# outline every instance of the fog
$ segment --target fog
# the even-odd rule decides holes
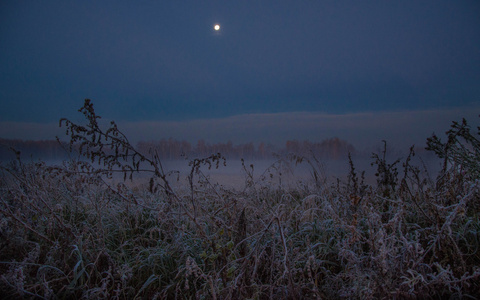
[[[242,190],[246,188],[249,175],[253,175],[253,182],[260,186],[270,186],[286,188],[291,188],[314,183],[313,166],[319,175],[318,179],[320,183],[328,185],[340,183],[347,184],[350,168],[348,160],[329,160],[311,161],[312,165],[305,161],[299,164],[283,159],[273,160],[244,160],[244,167],[241,160],[226,160],[226,167],[221,163],[217,169],[214,164],[209,170],[208,165],[201,165],[199,174],[194,172],[194,185],[208,178],[208,184],[229,189]],[[166,173],[172,172],[167,178],[173,187],[180,190],[188,187],[188,177],[192,169],[187,160],[177,160],[175,161],[163,161],[162,165]],[[364,183],[375,186],[377,179],[375,175],[377,166],[372,164],[375,159],[364,157],[358,157],[352,159],[359,182],[364,171]],[[441,160],[430,156],[414,156],[410,164],[418,167],[421,171],[422,176],[429,177],[434,180],[441,168]],[[129,185],[139,186],[147,185],[150,174],[133,174],[133,181],[128,182]],[[387,163],[392,163],[397,159],[401,159],[395,166],[398,172],[398,178],[402,178],[404,174],[403,164],[407,155],[403,157],[394,157],[387,159]],[[120,175],[117,180],[121,180]]]
[[[286,188],[293,188],[314,182],[314,171],[317,172],[317,179],[320,183],[329,185],[338,183],[343,184],[347,183],[350,170],[349,157],[343,156],[338,159],[325,159],[309,157],[300,162],[295,161],[291,155],[278,155],[277,158],[265,159],[245,159],[242,165],[242,160],[235,158],[225,160],[225,166],[222,159],[217,168],[214,162],[210,168],[208,164],[201,164],[198,172],[193,172],[195,185],[202,182],[227,189],[244,190],[247,186],[247,182],[252,182],[259,186],[263,185]],[[161,160],[162,168],[168,176],[169,183],[175,188],[180,190],[189,188],[188,175],[193,171],[190,164],[191,159]],[[353,167],[359,181],[362,180],[362,172],[365,183],[375,186],[377,179],[375,175],[377,167],[371,153],[357,153],[352,156]],[[422,176],[435,179],[441,167],[442,161],[431,152],[417,149],[421,152],[412,157],[410,164],[418,167],[422,172]],[[403,165],[409,153],[407,149],[401,151],[388,148],[386,155],[386,164],[391,164],[398,160],[400,161],[394,165],[397,169],[399,178],[404,177],[404,169]],[[140,168],[148,171],[134,172],[131,180],[127,179],[126,185],[146,188],[152,174],[152,168],[146,164]],[[44,160],[30,156],[22,156],[22,163],[45,161],[49,165],[60,165],[69,160],[57,159],[48,159]],[[117,172],[109,182],[118,183],[123,182],[123,175]],[[70,157],[75,160],[86,160],[77,154]],[[382,157],[382,147],[378,147],[375,153]],[[104,167],[94,163],[95,168]],[[7,159],[1,164],[8,164]]]

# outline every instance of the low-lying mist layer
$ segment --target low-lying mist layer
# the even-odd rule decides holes
[[[82,110],[89,124],[82,126],[63,120],[72,141],[91,162],[71,160],[55,167],[44,163],[23,163],[21,158],[1,166],[0,189],[0,292],[8,298],[63,299],[163,299],[223,299],[268,298],[291,299],[342,298],[368,299],[385,298],[475,298],[480,292],[480,221],[479,142],[465,122],[453,124],[445,144],[434,136],[428,139],[428,147],[443,160],[443,169],[437,174],[430,174],[411,148],[405,159],[389,161],[386,148],[372,155],[371,161],[376,171],[374,183],[367,183],[351,157],[346,162],[350,167],[342,180],[328,180],[320,161],[313,157],[291,154],[280,157],[269,166],[261,169],[242,161],[243,183],[234,188],[228,188],[212,179],[207,170],[221,167],[226,162],[221,153],[193,159],[185,171],[167,170],[155,152],[140,154],[114,124],[105,132],[96,124],[97,117],[90,102],[86,101]],[[299,166],[307,168],[309,176],[298,178],[290,170]]]

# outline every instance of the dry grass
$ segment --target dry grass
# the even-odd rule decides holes
[[[361,299],[474,298],[480,295],[480,224],[479,179],[462,168],[451,167],[434,179],[414,165],[413,152],[402,162],[388,164],[382,153],[373,157],[379,171],[377,186],[367,185],[358,177],[353,164],[347,181],[334,184],[326,183],[314,158],[288,156],[270,168],[261,180],[254,181],[251,166],[245,166],[245,188],[241,190],[225,189],[204,177],[201,169],[221,161],[221,155],[195,160],[185,190],[176,190],[167,184],[168,175],[157,165],[159,173],[152,173],[152,183],[147,186],[112,185],[107,173],[122,170],[134,175],[143,169],[131,163],[132,148],[123,161],[133,166],[132,170],[106,164],[97,169],[85,162],[71,161],[55,168],[41,163],[23,163],[19,160],[2,166],[0,214],[0,292],[5,298],[58,299],[316,299],[346,298]],[[312,171],[312,180],[299,182],[293,187],[281,182],[280,164],[308,163]],[[138,157],[139,161],[158,163],[152,156]],[[84,151],[100,151],[91,144]],[[403,168],[398,173],[397,165],[401,163]]]

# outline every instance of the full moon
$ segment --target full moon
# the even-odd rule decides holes
[[[220,29],[220,25],[219,24],[215,24],[214,26],[214,30],[217,31],[221,30]]]

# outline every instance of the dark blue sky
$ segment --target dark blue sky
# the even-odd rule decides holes
[[[471,108],[480,104],[480,1],[273,1],[1,1],[0,9],[0,122],[32,122],[40,124],[55,122],[60,118],[74,116],[85,98],[92,98],[99,114],[106,118],[129,122],[157,122],[223,118],[241,115],[303,112],[339,115],[382,112],[406,112],[411,111]],[[222,26],[218,34],[212,29],[216,22]]]

